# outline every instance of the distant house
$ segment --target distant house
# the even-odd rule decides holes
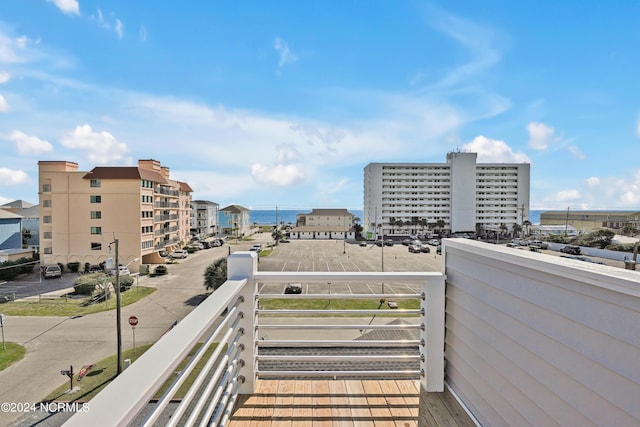
[[[334,239],[355,238],[354,222],[355,216],[346,209],[314,209],[309,213],[297,214],[296,219],[296,226],[289,231],[291,239]]]
[[[0,210],[0,250],[5,249],[22,249],[22,217],[14,213],[1,209]]]
[[[219,204],[210,201],[202,200],[193,200],[191,206],[191,234],[200,237],[202,237],[213,234],[215,235],[219,232],[218,228],[218,218]]]
[[[562,210],[560,211],[545,211],[540,214],[540,224],[543,226],[557,226],[563,228],[567,225],[572,227],[580,233],[589,233],[600,229],[607,228],[619,231],[626,227],[640,231],[640,211],[604,210]]]
[[[236,238],[241,238],[251,233],[250,210],[239,205],[230,205],[218,211],[218,226],[221,231],[228,236]]]
[[[0,209],[22,216],[22,225],[21,223],[22,230],[28,230],[31,237],[26,242],[26,247],[36,252],[39,252],[39,206],[30,203],[23,200],[17,200],[0,206]]]

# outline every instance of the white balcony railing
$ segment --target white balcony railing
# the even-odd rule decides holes
[[[91,411],[74,415],[65,426],[105,425],[139,425],[150,426],[162,419],[163,425],[224,425],[232,414],[237,394],[253,394],[256,378],[282,378],[293,377],[412,378],[419,379],[425,391],[444,391],[444,274],[431,272],[415,273],[402,272],[374,273],[281,272],[258,272],[256,253],[239,251],[228,258],[228,279],[215,293],[215,298],[208,298],[169,332],[91,401]],[[312,291],[315,284],[392,282],[418,285],[419,292],[401,295],[394,294],[338,295],[294,295],[290,298],[355,299],[419,299],[421,308],[413,310],[393,310],[394,315],[412,316],[413,321],[398,325],[370,324],[368,317],[381,312],[372,310],[269,310],[260,309],[260,299],[289,297],[281,294],[262,294],[257,291],[265,283],[305,282]],[[308,331],[383,330],[411,330],[417,332],[419,339],[380,340],[322,339],[259,339],[264,332],[284,329]],[[360,349],[365,348],[410,348],[407,352],[391,354],[370,354],[293,355],[290,349],[319,348]],[[193,371],[198,362],[203,363],[205,354],[209,354],[201,371],[180,403],[170,405],[171,399]],[[156,404],[149,403],[160,387],[168,381],[190,352],[199,347]],[[310,320],[279,325],[261,321],[261,317],[274,315],[303,317]],[[410,369],[393,369],[394,362],[409,362]],[[316,317],[320,315],[351,316],[349,321],[334,321],[344,317]],[[290,369],[293,361],[302,365],[301,369]],[[385,362],[382,369],[374,369],[381,361]],[[314,369],[305,368],[305,364],[316,364]]]

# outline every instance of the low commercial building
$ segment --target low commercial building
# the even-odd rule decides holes
[[[22,229],[21,225],[22,217],[14,213],[0,209],[0,249],[22,249],[22,235],[21,231]]]
[[[0,206],[0,209],[19,215],[22,218],[21,223],[22,232],[25,233],[26,241],[23,242],[23,246],[37,253],[39,252],[39,206],[22,200],[16,200]]]
[[[607,228],[622,232],[624,229],[640,231],[640,211],[612,210],[568,210],[559,210],[542,212],[540,216],[540,224],[543,226],[570,226],[576,229],[580,233],[589,233],[601,229]]]
[[[355,238],[355,233],[354,226],[356,217],[346,209],[312,209],[311,213],[296,214],[296,226],[289,231],[289,235],[291,239],[334,239]]]

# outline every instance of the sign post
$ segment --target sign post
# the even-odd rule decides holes
[[[135,328],[138,323],[138,318],[135,316],[130,316],[128,320],[129,323],[132,328],[133,340],[133,353],[135,356],[136,352],[136,348],[135,333]]]
[[[1,314],[0,312],[0,328],[2,332],[2,349],[3,351],[6,350],[5,338],[4,333],[4,322],[5,318],[4,314]]]

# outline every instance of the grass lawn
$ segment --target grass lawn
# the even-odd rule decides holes
[[[364,300],[342,299],[303,299],[297,300],[293,299],[260,299],[260,308],[269,310],[292,309],[326,310],[330,309],[335,310],[371,310],[380,309],[380,316],[413,316],[411,315],[399,315],[395,309],[389,309],[386,303],[380,305],[379,299]],[[396,301],[399,309],[420,309],[420,301],[416,299],[402,300]],[[326,316],[334,317],[340,315],[328,314]],[[349,317],[358,315],[343,315]],[[279,316],[276,312],[273,316]]]
[[[17,343],[10,342],[6,342],[5,345],[6,349],[2,351],[2,345],[0,342],[0,371],[1,371],[23,358],[25,354],[25,348]]]
[[[77,373],[82,366],[74,367],[75,373],[73,387],[79,386],[81,389],[73,393],[68,393],[69,389],[69,380],[62,382],[61,386],[49,394],[44,400],[46,401],[69,402],[78,400],[81,401],[86,401],[91,399],[109,384],[113,380],[116,373],[117,356],[113,355],[102,360],[94,364],[93,368],[89,372],[79,383],[77,380]],[[215,349],[217,345],[214,343],[205,353],[204,357],[198,363],[189,377],[182,385],[176,394],[174,398],[183,398],[208,359]],[[132,350],[123,351],[123,360],[131,358],[132,364],[145,352],[152,346],[150,344],[136,348],[135,356]],[[158,400],[169,387],[175,378],[175,376],[171,376],[159,389],[155,394],[153,398]],[[185,360],[176,368],[176,372],[181,371],[186,365],[189,359],[197,350],[201,344],[198,344],[189,354]]]
[[[3,304],[2,311],[5,315],[16,316],[63,316],[67,317],[81,315],[85,315],[93,313],[115,309],[116,307],[116,302],[115,293],[111,298],[105,302],[96,303],[88,306],[83,306],[89,297],[80,299],[70,298],[66,299],[63,297],[50,300],[35,301],[25,300],[20,300]],[[125,306],[133,303],[156,291],[156,288],[142,287],[133,287],[129,290],[121,293],[121,306]]]

